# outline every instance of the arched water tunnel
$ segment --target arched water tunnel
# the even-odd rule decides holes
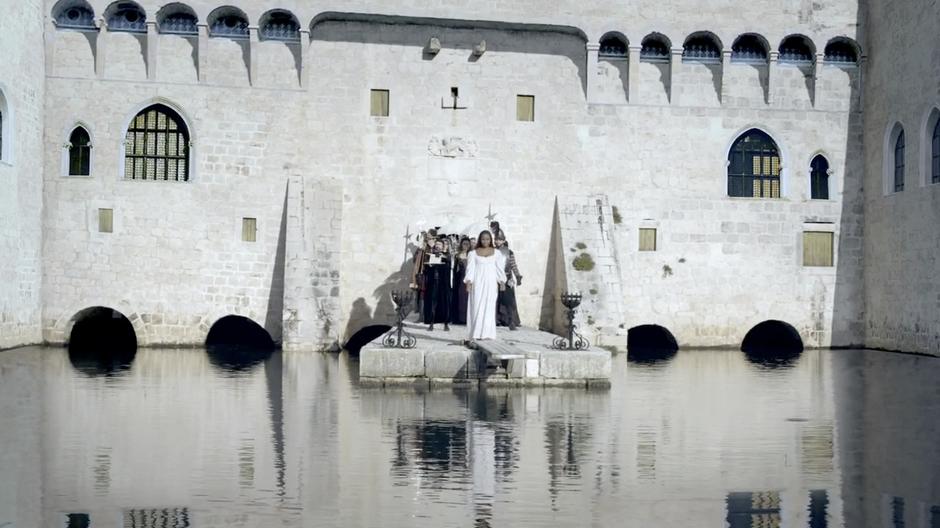
[[[351,354],[358,355],[362,347],[380,337],[392,328],[389,324],[380,324],[378,325],[371,325],[361,328],[352,335],[345,343],[342,348]]]
[[[655,363],[668,360],[674,357],[679,348],[677,341],[672,333],[664,327],[652,324],[648,324],[629,328],[627,336],[628,360],[637,363]]]
[[[745,336],[742,342],[741,348],[750,362],[760,366],[771,367],[789,366],[799,357],[803,350],[803,342],[797,330],[791,325],[785,322],[777,320],[769,320],[760,323],[753,327]]]
[[[212,364],[221,369],[228,371],[240,371],[249,370],[271,357],[277,346],[269,333],[261,326],[247,317],[232,315],[221,318],[213,324],[208,333],[206,340],[207,353]]]
[[[75,369],[89,375],[97,376],[101,375],[108,376],[129,370],[136,355],[137,337],[132,324],[123,314],[109,307],[96,306],[82,310],[73,317],[73,323],[68,340],[68,350],[69,360]]]

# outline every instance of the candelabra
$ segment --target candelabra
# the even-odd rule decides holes
[[[410,306],[413,300],[413,294],[411,290],[400,291],[396,290],[390,294],[395,305],[395,309],[397,317],[396,325],[383,337],[382,343],[384,347],[391,348],[400,348],[409,349],[415,347],[417,341],[416,337],[404,330],[404,320],[410,310]]]
[[[584,350],[589,348],[590,344],[588,340],[576,332],[576,328],[575,319],[576,311],[582,300],[582,295],[579,293],[574,293],[564,292],[561,296],[561,301],[563,305],[568,311],[568,333],[567,337],[556,337],[553,342],[553,348],[564,350]]]

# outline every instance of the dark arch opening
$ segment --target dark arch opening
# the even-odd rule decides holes
[[[231,371],[241,371],[251,369],[270,357],[276,348],[276,344],[265,329],[250,319],[242,316],[229,315],[220,319],[211,327],[206,339],[207,353],[212,364],[224,370]]]
[[[741,348],[752,362],[764,366],[782,366],[791,364],[803,352],[803,341],[795,328],[787,323],[776,320],[769,320],[758,324],[747,333],[742,343]]]
[[[383,335],[392,328],[390,325],[384,325],[380,324],[367,326],[360,329],[350,337],[342,348],[353,355],[358,355],[362,347]]]
[[[628,360],[640,363],[653,363],[672,358],[678,350],[678,344],[672,333],[663,326],[649,324],[634,327],[628,330],[627,338]]]
[[[75,322],[69,336],[68,348],[69,358],[74,368],[89,375],[98,376],[108,376],[129,370],[136,354],[137,344],[136,334],[130,321],[121,313],[108,307],[92,307],[79,312],[74,318]]]

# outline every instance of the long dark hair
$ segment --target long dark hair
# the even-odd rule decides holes
[[[488,236],[490,241],[490,245],[488,247],[496,249],[495,248],[494,242],[492,234],[489,230],[482,230],[478,236],[475,249],[479,249],[484,247],[482,244],[482,240],[484,235]]]

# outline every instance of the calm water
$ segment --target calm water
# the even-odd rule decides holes
[[[356,361],[345,356],[279,353],[255,364],[208,357],[204,350],[140,350],[130,369],[104,375],[93,365],[72,363],[63,349],[31,348],[0,353],[0,527],[141,527],[414,526],[823,527],[940,527],[940,359],[857,351],[808,351],[790,365],[759,365],[732,351],[683,351],[667,361],[636,363],[616,355],[612,389],[600,391],[561,389],[418,390],[358,388]]]

